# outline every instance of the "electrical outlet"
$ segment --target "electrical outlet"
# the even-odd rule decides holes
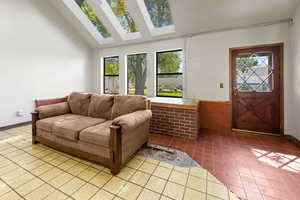
[[[24,115],[24,111],[21,109],[17,111],[16,114],[18,117],[22,117]]]

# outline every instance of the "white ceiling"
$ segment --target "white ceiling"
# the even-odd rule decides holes
[[[108,44],[99,44],[95,39],[74,16],[69,9],[64,6],[61,0],[48,0],[67,20],[70,23],[75,27],[88,42],[91,46],[101,48],[110,47],[134,43],[138,43],[188,35],[230,28],[242,27],[266,23],[272,23],[292,18],[295,9],[300,0],[253,0],[249,1],[243,0],[169,0],[176,31],[175,33],[157,36],[151,36],[140,18],[141,14],[136,3],[137,0],[126,0],[130,6],[129,9],[133,16],[139,17],[134,21],[138,21],[137,25],[143,37],[134,40],[124,41],[119,38],[113,38],[115,42]],[[99,19],[102,21],[108,21],[105,19]]]

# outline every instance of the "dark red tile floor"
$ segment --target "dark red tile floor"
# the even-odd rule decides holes
[[[243,200],[300,200],[300,148],[287,139],[278,137],[253,135],[230,132],[226,132],[209,130],[201,130],[199,139],[196,141],[191,141],[168,136],[156,135],[152,135],[150,139],[150,143],[169,147],[187,152],[193,159],[213,174]]]

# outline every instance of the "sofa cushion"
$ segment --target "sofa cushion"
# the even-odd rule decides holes
[[[109,148],[110,138],[110,126],[112,125],[112,121],[110,120],[95,126],[87,128],[80,132],[79,136],[79,140],[85,142],[97,145],[103,146]]]
[[[49,105],[41,106],[35,109],[35,111],[39,113],[39,118],[42,119],[55,116],[66,114],[71,112],[70,111],[69,104],[67,102],[63,102],[61,103],[51,104]]]
[[[151,110],[142,110],[138,111],[124,115],[121,116],[114,119],[113,122],[114,125],[118,125],[122,127],[122,130],[126,132],[127,131],[136,129],[137,127],[150,120],[152,116],[152,114]]]
[[[145,110],[146,108],[147,102],[147,98],[143,96],[139,96],[135,95],[134,96],[126,95],[116,95],[114,98],[114,102],[112,112],[112,119],[113,119],[119,116],[134,112],[140,110]]]
[[[113,96],[103,95],[94,94],[91,96],[91,100],[88,111],[88,115],[91,117],[102,118],[107,119],[111,119],[111,116],[112,108],[114,100]]]
[[[82,117],[81,115],[69,114],[63,114],[65,115],[61,115],[53,117],[43,119],[39,120],[36,122],[36,126],[37,128],[45,131],[52,132],[52,129],[55,122],[72,121],[78,119]]]
[[[84,115],[87,116],[88,114],[88,109],[89,107],[91,94],[85,93],[73,92],[68,98],[68,102],[70,106],[71,112],[74,114]]]
[[[86,116],[82,116],[81,118],[73,120],[62,121],[58,121],[54,123],[53,128],[53,134],[59,137],[75,141],[77,141],[79,136],[79,132],[89,127],[94,126],[98,124],[102,123],[106,121],[105,119],[88,117]]]
[[[89,143],[83,142],[79,140],[77,141],[67,140],[63,138],[55,136],[49,132],[41,130],[42,129],[37,129],[37,136],[44,138],[51,141],[55,143],[63,146],[70,149],[70,148],[92,154],[97,156],[101,156],[109,159],[110,154],[110,150],[109,148],[98,145],[96,145]]]

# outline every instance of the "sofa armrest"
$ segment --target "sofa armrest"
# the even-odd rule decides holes
[[[113,125],[121,126],[122,132],[124,131],[133,130],[141,125],[146,122],[150,120],[152,116],[152,111],[150,110],[141,110],[143,111],[138,111],[118,117],[113,120]]]
[[[113,120],[112,126],[110,126],[111,132],[111,159],[112,163],[111,170],[112,174],[116,174],[120,172],[121,167],[127,160],[132,155],[144,144],[146,143],[149,137],[149,127],[150,121],[152,114],[151,110],[142,110],[138,111],[118,117]]]
[[[35,100],[35,107],[38,107],[48,105],[60,103],[65,102],[67,102],[68,98],[68,96],[60,98],[45,99],[41,99]]]
[[[40,106],[35,109],[35,112],[38,112],[40,120],[41,119],[42,119],[55,116],[66,114],[71,112],[70,111],[69,104],[66,102],[61,102],[63,103],[59,103],[48,105]]]
[[[114,175],[118,174],[121,168],[122,162],[122,135],[120,131],[121,129],[121,127],[116,125],[112,125],[111,127],[110,125],[111,135],[111,156],[110,154],[112,164],[111,167],[111,173]]]

